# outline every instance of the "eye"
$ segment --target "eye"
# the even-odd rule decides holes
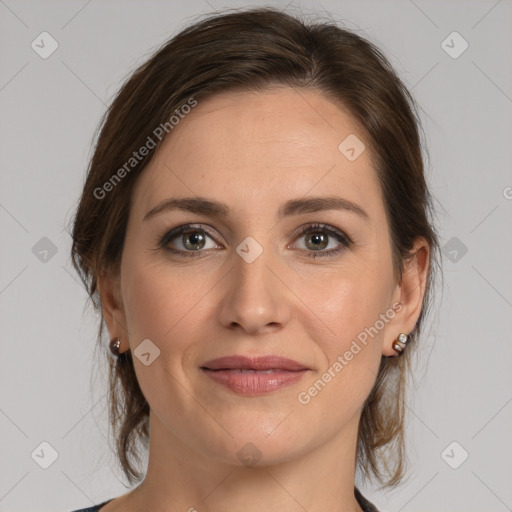
[[[297,244],[300,250],[307,258],[324,258],[333,257],[346,248],[350,248],[354,242],[340,230],[325,224],[316,224],[303,227],[294,240],[304,239],[304,242]],[[205,227],[200,227],[190,224],[173,228],[158,240],[158,247],[178,256],[189,257],[195,257],[209,249],[219,249],[219,244],[215,242],[218,237],[209,232]]]
[[[168,231],[160,240],[158,246],[172,253],[184,256],[195,256],[194,253],[203,252],[202,249],[215,249],[219,247],[215,242],[215,237],[203,228],[196,227],[193,225],[187,224]]]
[[[303,227],[298,235],[297,240],[304,239],[304,243],[299,248],[306,252],[305,256],[311,258],[326,257],[332,257],[336,255],[346,248],[351,247],[352,243],[349,237],[337,229],[324,224],[316,224]]]

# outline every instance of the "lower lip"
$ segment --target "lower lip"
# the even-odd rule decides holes
[[[243,395],[259,395],[268,393],[279,390],[297,383],[303,377],[307,370],[292,371],[284,370],[275,370],[271,372],[259,371],[254,372],[242,373],[238,370],[213,370],[203,369],[206,375],[216,382],[228,388],[234,392]]]

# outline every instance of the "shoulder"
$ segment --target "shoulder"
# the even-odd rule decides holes
[[[99,504],[91,507],[82,509],[78,509],[71,512],[99,512],[101,507],[102,507],[111,501],[113,501],[113,499],[110,499]]]
[[[364,512],[379,512],[377,508],[363,496],[357,488],[355,488],[355,496],[358,503]]]

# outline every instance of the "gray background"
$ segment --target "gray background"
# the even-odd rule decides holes
[[[2,231],[0,279],[1,336],[0,379],[0,511],[65,511],[91,505],[126,492],[123,478],[108,447],[104,375],[92,366],[97,317],[85,304],[86,296],[69,261],[70,238],[66,230],[81,189],[95,131],[104,109],[126,75],[142,62],[154,48],[198,15],[225,7],[249,6],[246,2],[216,0],[158,1],[28,1],[0,0],[1,64],[0,68],[1,158],[0,220]],[[382,493],[374,485],[361,489],[383,511],[512,511],[512,390],[511,381],[512,273],[511,268],[512,238],[512,65],[511,1],[328,1],[294,2],[305,14],[327,11],[348,28],[355,29],[381,47],[420,103],[430,155],[429,181],[439,204],[439,228],[445,250],[445,289],[438,288],[438,303],[416,365],[417,386],[408,408],[409,480],[397,490]],[[30,46],[42,31],[48,31],[60,46],[51,56],[43,60]],[[465,52],[453,59],[441,44],[455,30],[470,44]],[[39,444],[46,440],[59,456],[46,470],[41,467],[52,453]],[[453,53],[462,50],[461,39],[447,39]],[[286,2],[274,1],[267,4],[284,7]],[[470,454],[462,465],[463,449]]]

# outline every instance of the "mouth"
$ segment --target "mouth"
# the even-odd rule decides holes
[[[248,357],[244,356],[228,356],[206,362],[199,368],[212,380],[238,394],[252,396],[265,394],[285,388],[299,382],[310,369],[306,366],[293,360],[277,356]]]

